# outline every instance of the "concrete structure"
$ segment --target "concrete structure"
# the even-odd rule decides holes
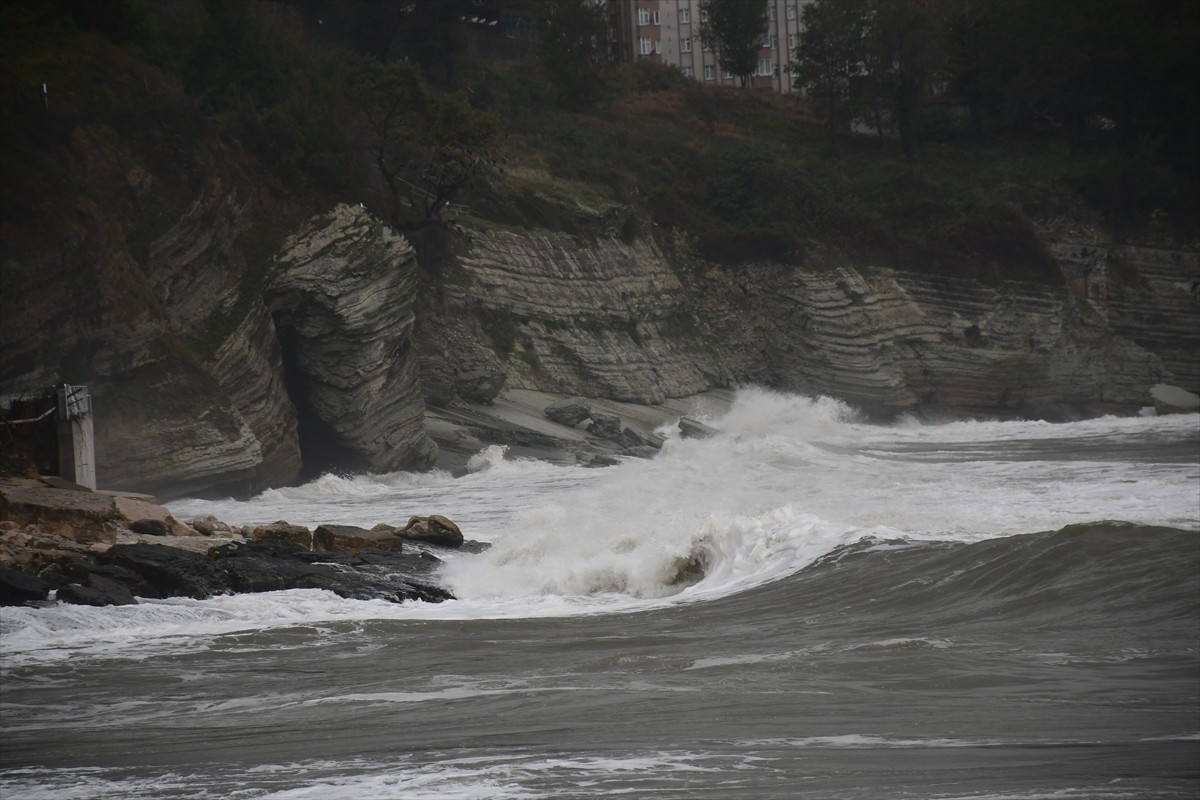
[[[88,387],[63,384],[57,388],[57,408],[59,475],[65,479],[92,489],[96,489],[93,422],[91,400]]]
[[[676,67],[687,77],[705,84],[740,87],[740,78],[721,71],[715,52],[706,49],[701,40],[701,0],[609,0],[610,17],[613,21],[613,52],[616,59],[632,62],[644,60]],[[759,55],[759,66],[751,79],[753,88],[774,90],[783,93],[799,92],[789,69],[801,30],[802,7],[814,0],[759,0],[767,5],[767,22]]]

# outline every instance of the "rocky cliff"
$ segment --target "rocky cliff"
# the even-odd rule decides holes
[[[347,465],[371,470],[430,464],[434,446],[420,428],[423,409],[409,346],[416,270],[411,248],[361,209],[344,207],[309,220],[292,210],[266,206],[247,165],[230,152],[199,152],[176,172],[157,169],[103,125],[75,129],[64,174],[71,177],[53,201],[30,206],[27,226],[5,226],[0,299],[0,394],[19,395],[64,382],[90,385],[95,415],[97,481],[104,487],[159,493],[246,492],[294,481],[301,473]]]
[[[467,229],[435,312],[441,323],[422,335],[423,374],[475,376],[481,380],[440,381],[431,401],[443,405],[451,395],[484,400],[498,385],[646,403],[721,386],[754,383],[800,392],[835,395],[881,418],[899,413],[1029,415],[1057,418],[1107,412],[1131,413],[1150,404],[1149,387],[1165,380],[1188,387],[1196,382],[1197,282],[1200,278],[1195,254],[1126,247],[1114,251],[1128,273],[1119,284],[1109,277],[1103,304],[1089,302],[1088,286],[1078,284],[1069,246],[1054,249],[1068,279],[1065,287],[1021,282],[989,283],[870,267],[825,269],[769,264],[724,268],[681,255],[675,243],[644,235],[629,241],[612,228],[585,236],[537,231]],[[481,357],[480,341],[491,346]]]
[[[436,456],[436,448],[424,432],[417,358],[411,344],[417,278],[415,256],[407,241],[362,210],[339,205],[331,214],[313,219],[284,243],[265,295],[284,354],[290,394],[300,410],[301,445],[307,460],[318,468],[379,471],[429,467]]]
[[[838,396],[881,418],[901,413],[1038,415],[1052,418],[1113,411],[1131,414],[1149,403],[1149,387],[1164,381],[1196,391],[1200,272],[1195,252],[1055,242],[1066,285],[988,283],[869,267],[824,269],[775,263],[723,268],[691,257],[685,242],[635,223],[632,209],[577,210],[570,232],[465,221],[446,237],[443,251],[419,253],[362,208],[344,206],[313,216],[271,202],[236,165],[196,164],[175,183],[141,165],[137,154],[99,131],[79,130],[68,168],[81,182],[39,226],[61,232],[56,241],[8,234],[4,254],[0,393],[29,392],[60,382],[90,384],[95,401],[98,479],[103,486],[159,493],[249,492],[331,468],[378,471],[429,466],[437,450],[423,428],[425,403],[490,402],[505,387],[647,404],[744,383]]]
[[[454,370],[456,375],[489,375],[485,386],[535,389],[642,403],[657,403],[666,398],[690,395],[727,382],[718,351],[710,343],[682,281],[648,236],[628,242],[611,233],[585,238],[560,232],[478,229],[465,232],[462,252],[455,261],[453,277],[440,287],[441,302],[429,307],[439,322],[425,327],[423,373],[435,377],[447,362],[464,365]],[[483,341],[504,372],[502,382],[493,377],[496,366],[484,369],[476,350]],[[455,393],[472,399],[487,399],[482,388],[460,378]],[[443,387],[438,395],[452,394]]]

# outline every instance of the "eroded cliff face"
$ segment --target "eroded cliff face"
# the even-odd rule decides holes
[[[303,470],[335,467],[327,445],[356,457],[368,469],[429,464],[433,446],[420,430],[422,412],[414,357],[408,355],[414,282],[411,251],[400,237],[378,236],[381,225],[362,209],[343,208],[299,226],[301,234],[279,253],[281,235],[261,232],[303,217],[265,202],[252,162],[218,147],[189,154],[176,170],[163,170],[105,126],[80,126],[73,132],[62,173],[70,178],[52,201],[33,205],[24,227],[6,226],[0,271],[0,394],[37,393],[58,382],[89,385],[95,414],[97,480],[104,487],[158,493],[161,497],[214,492],[243,494],[297,480]],[[316,419],[341,419],[328,442],[305,438],[300,410],[320,409]],[[348,365],[362,368],[348,381]]]
[[[364,211],[343,206],[310,221],[284,244],[265,295],[283,348],[291,396],[300,409],[302,443],[306,460],[323,468],[380,471],[430,467],[436,456],[436,446],[425,434],[416,354],[411,345],[417,276],[415,256],[407,241]]]
[[[729,344],[738,379],[802,392],[837,396],[873,415],[888,416],[911,411],[937,415],[988,414],[1060,417],[1115,411],[1132,411],[1149,404],[1149,389],[1168,375],[1158,356],[1113,333],[1097,315],[1066,290],[1026,283],[1004,283],[998,286],[884,269],[838,269],[820,272],[775,267],[742,271],[712,270],[708,275],[711,318]]]
[[[1107,412],[1132,413],[1150,404],[1149,388],[1161,381],[1191,387],[1196,382],[1197,289],[1200,279],[1195,254],[1123,247],[1109,258],[1125,270],[1119,283],[1106,272],[1102,302],[1096,302],[1095,282],[1077,285],[1068,249],[1055,249],[1068,279],[1066,287],[1016,282],[997,285],[880,268],[816,269],[773,264],[725,268],[679,257],[646,235],[627,242],[614,230],[583,238],[559,233],[483,229],[467,231],[433,313],[439,324],[422,328],[423,376],[437,376],[425,386],[431,402],[440,406],[456,397],[487,400],[501,385],[651,404],[715,387],[752,383],[793,391],[836,396],[879,418],[911,411],[932,416],[1030,415],[1056,419]]]
[[[231,184],[211,183],[201,192],[180,191],[189,175],[155,177],[132,148],[104,126],[81,126],[73,132],[64,172],[75,182],[57,187],[60,194],[35,210],[39,216],[26,228],[5,237],[2,310],[3,354],[0,358],[0,385],[5,393],[35,392],[58,382],[89,384],[96,416],[97,478],[107,486],[155,491],[169,486],[189,492],[220,482],[252,482],[265,451],[247,419],[225,391],[187,337],[192,313],[178,314],[179,300],[192,291],[204,304],[222,301],[220,257],[227,252],[254,205],[252,195]],[[171,276],[191,274],[201,286],[173,294],[165,291]],[[178,248],[179,259],[157,256],[175,242],[188,244]],[[212,165],[198,164],[191,168],[204,173]],[[236,286],[238,276],[226,276]]]
[[[444,253],[426,253],[420,280],[412,247],[361,208],[341,206],[316,216],[281,207],[256,181],[254,168],[221,148],[196,153],[178,174],[153,165],[101,125],[76,129],[62,172],[74,180],[54,202],[35,206],[25,227],[6,226],[0,269],[0,393],[35,392],[58,382],[89,384],[95,401],[98,481],[106,487],[159,493],[250,492],[331,468],[386,470],[429,466],[436,449],[423,430],[424,396],[435,405],[492,400],[504,386],[646,404],[745,383],[841,397],[873,414],[1004,414],[1058,417],[1112,411],[1131,413],[1149,403],[1149,388],[1161,381],[1200,391],[1200,264],[1196,253],[1065,241],[1052,245],[1067,278],[1066,288],[1010,282],[999,286],[885,269],[817,269],[775,264],[722,268],[690,258],[685,244],[630,222],[631,209],[579,210],[576,232],[500,228],[476,221],[452,234]]]
[[[451,278],[441,286],[436,325],[425,326],[423,375],[451,374],[457,377],[456,395],[487,400],[484,389],[501,385],[651,404],[725,384],[728,373],[700,321],[688,292],[658,247],[647,237],[628,242],[613,234],[584,238],[558,232],[520,232],[484,229],[469,232]],[[449,396],[444,380],[429,387],[438,390],[431,400]],[[490,346],[491,362],[477,353],[481,341]],[[470,377],[487,375],[482,387]],[[448,370],[446,362],[462,365]],[[503,369],[500,381],[493,373]]]

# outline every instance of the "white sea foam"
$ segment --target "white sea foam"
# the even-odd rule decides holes
[[[460,524],[468,538],[494,543],[485,554],[450,557],[443,574],[459,601],[437,604],[345,600],[320,590],[144,603],[137,606],[96,609],[73,606],[0,610],[4,665],[81,656],[142,658],[159,651],[204,647],[214,637],[234,632],[379,619],[474,619],[557,616],[636,611],[659,605],[717,598],[787,576],[847,544],[860,541],[977,540],[1108,518],[1200,529],[1196,461],[1144,458],[1140,462],[1102,457],[1104,448],[1142,442],[1184,443],[1197,440],[1200,416],[1109,418],[1059,425],[1036,422],[962,422],[936,426],[907,422],[889,426],[863,424],[844,403],[745,389],[726,415],[708,420],[721,434],[708,440],[670,439],[659,456],[597,471],[507,458],[501,448],[490,448],[478,457],[477,471],[456,479],[445,473],[327,476],[303,486],[269,491],[247,502],[189,500],[170,506],[179,517],[208,512],[234,524],[284,519],[309,526],[332,521],[366,526],[406,520],[412,514],[444,513]],[[1095,460],[1080,459],[1072,441],[1099,448]]]

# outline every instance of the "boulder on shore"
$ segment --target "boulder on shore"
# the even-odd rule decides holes
[[[312,531],[305,527],[291,524],[285,521],[281,520],[265,525],[248,525],[243,527],[242,532],[245,538],[256,541],[263,540],[278,540],[290,542],[303,549],[312,549],[314,544]]]
[[[45,581],[37,577],[18,570],[0,566],[0,606],[7,606],[20,605],[27,602],[46,600],[51,586]]]
[[[394,552],[401,552],[402,540],[389,531],[379,530],[369,530],[354,526],[342,525],[321,525],[316,528],[313,535],[313,551],[321,552],[357,553],[366,550],[378,550]]]
[[[463,534],[457,525],[446,517],[439,515],[424,516],[413,516],[404,528],[398,531],[399,537],[438,546],[453,548],[460,548],[464,542]]]
[[[1179,387],[1167,384],[1157,384],[1151,388],[1150,393],[1153,399],[1155,411],[1159,414],[1184,413],[1194,413],[1200,410],[1200,395],[1190,392]]]
[[[555,401],[546,406],[544,410],[545,416],[555,422],[572,427],[577,425],[592,415],[591,405],[587,400],[576,397],[570,397]]]

